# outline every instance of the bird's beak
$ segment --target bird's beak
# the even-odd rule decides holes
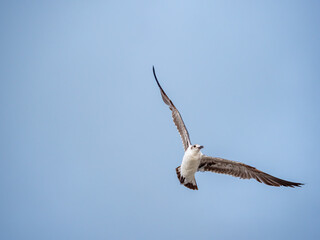
[[[200,149],[204,148],[204,146],[199,146],[199,150]]]

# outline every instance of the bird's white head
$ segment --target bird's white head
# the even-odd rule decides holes
[[[204,147],[198,144],[193,144],[195,145],[190,145],[188,150],[194,153],[198,153],[200,150],[201,149]]]

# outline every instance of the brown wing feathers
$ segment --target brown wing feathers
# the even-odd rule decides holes
[[[302,183],[298,183],[292,182],[277,178],[259,170],[253,167],[242,163],[219,158],[210,157],[203,155],[199,167],[199,171],[209,171],[218,173],[231,175],[237,177],[244,179],[249,179],[253,178],[262,183],[272,186],[298,187],[302,185]]]
[[[162,88],[157,78],[154,67],[153,68],[153,73],[156,81],[161,93],[162,98],[165,104],[167,104],[172,112],[172,116],[174,123],[176,126],[181,137],[183,143],[184,149],[185,151],[191,144],[189,134],[184,123],[182,118],[179,112],[172,102],[166,94]]]

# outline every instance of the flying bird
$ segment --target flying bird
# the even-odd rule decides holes
[[[191,144],[189,134],[180,113],[173,103],[164,91],[157,78],[154,67],[153,68],[153,73],[157,84],[160,90],[162,98],[165,104],[168,105],[172,113],[172,117],[182,140],[183,146],[185,151],[181,165],[176,168],[176,174],[181,184],[190,189],[195,190],[199,190],[195,178],[195,173],[199,171],[201,172],[208,171],[218,173],[231,175],[235,177],[239,177],[241,179],[255,179],[259,182],[272,186],[299,187],[304,184],[287,181],[275,177],[243,163],[216,157],[205,156],[201,151],[204,146],[197,144]]]

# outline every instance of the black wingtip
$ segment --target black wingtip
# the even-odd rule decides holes
[[[306,184],[302,183],[300,183],[285,181],[283,181],[282,183],[281,181],[281,185],[287,187],[292,187],[292,188],[296,187],[300,187]]]
[[[160,83],[159,83],[156,75],[154,65],[153,68],[153,74],[157,83],[157,84],[162,91],[163,91],[161,86]]]
[[[296,187],[301,187],[306,184],[304,183],[297,183]]]
[[[153,72],[154,78],[155,76],[156,81],[158,81],[157,78],[155,71],[154,65],[153,67],[152,65]]]

